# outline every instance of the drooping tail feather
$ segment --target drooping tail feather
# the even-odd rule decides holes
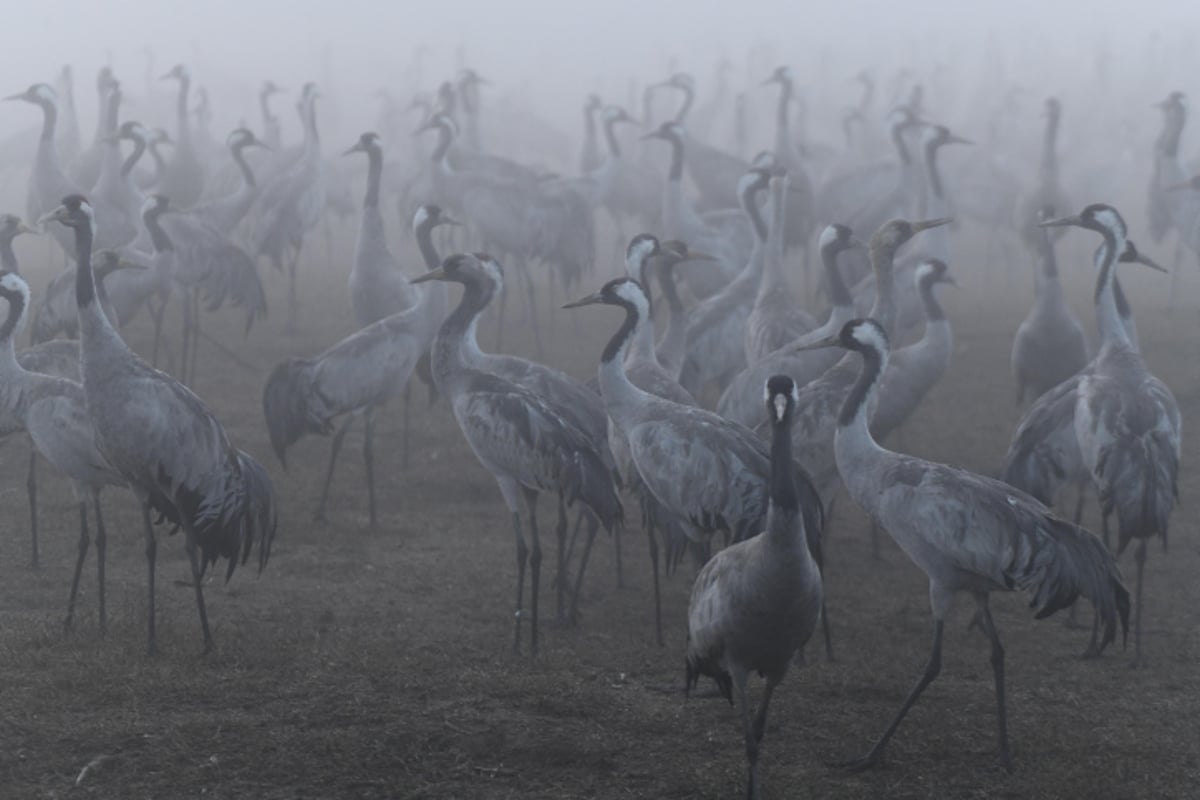
[[[327,435],[332,432],[331,423],[312,408],[309,400],[312,395],[312,359],[293,357],[282,361],[273,368],[265,384],[262,403],[271,443],[275,454],[286,469],[286,452],[288,448],[306,434]]]
[[[1108,448],[1099,463],[1097,471],[1101,479],[1100,501],[1105,515],[1116,512],[1119,526],[1117,553],[1121,554],[1132,539],[1159,536],[1166,547],[1169,517],[1178,496],[1176,478],[1178,471],[1178,458],[1174,448],[1162,432],[1149,432],[1130,446]]]

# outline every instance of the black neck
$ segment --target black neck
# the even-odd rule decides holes
[[[275,120],[269,107],[269,101],[270,93],[263,90],[260,94],[259,99],[261,114],[264,121],[264,125],[267,126]]]
[[[919,292],[926,317],[928,321],[940,321],[945,320],[945,315],[938,301],[934,290],[935,280],[932,274],[924,277],[919,284]]]
[[[1186,117],[1182,108],[1171,107],[1167,109],[1164,115],[1164,128],[1159,139],[1159,147],[1163,155],[1172,158],[1177,157],[1180,140]]]
[[[684,308],[675,284],[674,273],[674,263],[661,268],[658,273],[659,283],[672,317],[677,318],[683,314]]]
[[[853,298],[847,287],[838,267],[837,262],[838,253],[842,250],[834,242],[821,248],[821,255],[830,291],[830,298],[833,305],[837,307],[848,307],[853,305]]]
[[[245,159],[243,151],[247,144],[238,141],[231,149],[231,154],[240,171],[247,186],[252,188],[256,186],[256,180],[251,168]],[[159,163],[159,157],[156,157],[156,163]]]
[[[75,227],[76,255],[76,295],[77,307],[82,309],[90,305],[95,298],[95,279],[91,264],[91,256],[93,233],[90,226]]]
[[[594,139],[596,135],[595,107],[590,104],[584,106],[583,111],[586,137],[590,140]]]
[[[765,242],[768,235],[768,228],[757,202],[757,195],[762,187],[756,182],[746,188],[740,199],[743,210],[749,218],[759,240]]]
[[[622,300],[620,304],[625,310],[626,315],[620,327],[604,348],[602,355],[602,363],[609,363],[618,358],[623,349],[633,334],[639,321],[638,309],[633,304]]]
[[[685,98],[683,103],[676,115],[675,120],[676,123],[682,124],[690,111],[694,101],[694,91],[689,87],[682,88]]]
[[[134,148],[130,155],[124,161],[121,168],[121,176],[126,177],[130,174],[137,162],[143,155],[146,149],[146,143],[144,139],[139,136],[135,136],[132,140],[134,144]]]
[[[383,163],[382,149],[377,146],[371,146],[367,148],[368,164],[368,177],[366,193],[364,201],[364,208],[378,208],[381,178]]]
[[[443,323],[435,339],[433,361],[439,383],[445,380],[462,359],[461,350],[461,343],[472,323],[489,303],[495,290],[490,281],[471,280],[465,283],[463,294],[458,305]]]
[[[1054,175],[1056,171],[1056,144],[1059,125],[1059,118],[1057,114],[1049,113],[1043,139],[1042,162],[1041,167],[1043,175],[1048,177]]]
[[[792,456],[792,441],[790,427],[792,410],[788,408],[783,420],[775,420],[775,409],[768,410],[772,420],[772,436],[770,450],[771,465],[769,491],[771,504],[777,508],[792,511],[799,510],[799,499],[796,487],[796,480],[794,462]]]
[[[165,162],[164,158],[157,148],[156,144],[151,143],[148,146],[149,153],[154,162],[155,168],[155,183],[159,182],[165,169]]]
[[[162,212],[156,208],[152,208],[143,215],[143,219],[151,238],[152,243],[156,252],[167,252],[173,250],[173,244],[159,223],[159,217]]]
[[[791,80],[782,78],[780,88],[780,95],[777,108],[777,125],[779,130],[787,130],[789,126],[789,104],[792,98],[794,89]]]
[[[441,162],[446,156],[448,150],[452,142],[452,136],[449,127],[444,125],[437,126],[438,134],[438,143],[431,156],[431,159],[435,164]]]
[[[604,120],[603,130],[609,154],[613,158],[618,158],[621,154],[619,142],[616,135],[615,126],[618,120],[615,118]]]
[[[9,272],[19,273],[19,268],[14,249],[13,243],[15,236],[11,235],[4,235],[0,237],[0,267]]]
[[[1035,247],[1039,260],[1043,277],[1054,279],[1058,276],[1056,253],[1049,231],[1040,229],[1034,232]]]
[[[1114,299],[1118,314],[1122,320],[1128,321],[1132,316],[1132,312],[1126,296],[1123,290],[1118,277],[1114,275],[1113,284]]]
[[[43,124],[40,139],[43,142],[54,142],[56,126],[58,111],[56,105],[52,102],[42,100],[38,99],[37,103],[43,111]]]
[[[943,186],[937,163],[937,157],[941,145],[934,140],[932,140],[926,143],[924,153],[925,157],[927,177],[931,193],[939,199],[943,198]]]
[[[668,141],[672,149],[670,167],[668,176],[669,180],[677,182],[681,181],[683,176],[684,154],[684,143],[681,137],[675,135],[671,135]]]
[[[904,126],[900,125],[894,125],[891,130],[891,137],[901,163],[906,166],[911,164],[911,155],[903,135]]]
[[[840,426],[847,426],[853,423],[863,406],[867,401],[869,393],[880,374],[882,363],[881,354],[871,346],[860,351],[863,358],[863,368],[855,384],[844,402],[840,412],[838,422]]]
[[[0,327],[0,341],[5,342],[9,341],[13,334],[25,310],[25,297],[18,292],[12,292],[4,291],[3,296],[7,301],[9,306],[8,313]]]
[[[876,298],[870,314],[884,329],[888,334],[892,334],[896,315],[895,294],[894,259],[895,251],[889,246],[872,246],[870,250],[870,258],[876,280]]]
[[[189,122],[188,105],[188,97],[190,86],[190,80],[184,76],[179,79],[180,84],[177,99],[177,116],[178,134],[182,139],[185,130],[187,130]]]
[[[419,249],[427,269],[432,270],[436,269],[441,262],[433,242],[432,232],[433,228],[432,220],[428,220],[416,228],[415,234]]]

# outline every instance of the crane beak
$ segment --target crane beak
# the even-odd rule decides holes
[[[1045,220],[1039,223],[1039,227],[1055,227],[1082,226],[1082,221],[1078,215],[1075,215]]]
[[[23,234],[40,235],[39,231],[26,225],[23,221],[19,221],[16,227],[16,234]]]
[[[460,221],[443,214],[439,219],[438,224],[455,227],[465,227],[464,223]]]
[[[915,222],[911,225],[914,234],[926,230],[946,225],[954,221],[950,218],[939,218],[935,219]]]
[[[440,266],[410,280],[411,285],[435,280],[440,281],[447,281],[445,270]]]
[[[974,145],[975,142],[966,138],[958,136],[954,134],[950,134],[946,140],[945,144],[951,144]]]
[[[941,283],[950,285],[956,288],[961,288],[961,286],[953,276],[948,275],[944,275],[935,282],[937,283]]]
[[[791,352],[800,352],[827,348],[840,345],[840,339],[838,335],[834,334],[809,343],[795,346]]]
[[[2,98],[6,101],[11,101],[22,100],[26,99],[26,95],[25,91],[20,93],[15,94]]]
[[[46,223],[52,221],[62,221],[67,213],[65,206],[61,205],[40,217],[35,224],[40,227],[44,228]]]
[[[363,148],[360,143],[356,143],[341,154],[344,156],[348,156],[359,152],[363,152]]]
[[[847,244],[847,249],[858,249],[860,248],[865,249],[868,245],[861,240],[855,237],[850,237]]]
[[[698,251],[693,251],[689,249],[680,263],[695,261],[710,262],[715,262],[719,260],[717,257],[710,254]]]
[[[779,77],[775,75],[771,75],[759,84],[760,87],[766,87],[771,85],[775,83],[779,83],[780,81]]]
[[[1176,192],[1191,189],[1192,185],[1191,181],[1185,181],[1185,182],[1174,184],[1164,187],[1166,192]]]
[[[599,304],[604,302],[600,292],[596,292],[578,300],[568,303],[563,306],[564,309],[570,309],[595,304]]]
[[[1132,262],[1148,267],[1154,270],[1166,274],[1170,271],[1148,257],[1138,252],[1133,257]]]

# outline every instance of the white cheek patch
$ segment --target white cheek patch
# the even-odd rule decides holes
[[[773,400],[774,409],[776,414],[776,421],[782,421],[786,412],[787,404],[787,398],[781,395],[776,395]]]
[[[825,227],[820,236],[819,243],[819,248],[824,248],[833,244],[838,238],[838,229],[832,225],[829,225]]]
[[[414,218],[414,226],[422,226],[429,218],[429,212],[423,205],[417,209]]]

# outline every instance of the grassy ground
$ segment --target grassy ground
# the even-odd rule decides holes
[[[314,258],[305,277],[304,334],[282,337],[281,280],[271,274],[273,317],[242,346],[234,325],[208,324],[208,330],[261,370],[252,373],[203,348],[198,389],[240,444],[270,466],[283,514],[272,561],[259,579],[248,569],[206,588],[218,651],[204,658],[181,540],[160,538],[159,655],[145,656],[145,575],[139,512],[127,493],[107,492],[109,633],[97,633],[94,567],[85,570],[74,634],[61,629],[76,543],[76,512],[66,484],[42,469],[42,570],[30,571],[24,481],[26,444],[13,440],[0,455],[0,796],[18,798],[565,798],[718,798],[743,793],[744,759],[738,715],[721,700],[681,697],[686,603],[694,568],[688,566],[665,583],[666,647],[654,646],[645,542],[635,521],[624,534],[626,588],[616,589],[612,546],[599,542],[578,628],[546,627],[539,659],[511,654],[514,551],[509,524],[494,483],[474,460],[444,405],[414,411],[412,464],[402,470],[398,405],[380,416],[381,523],[368,531],[357,437],[347,441],[326,525],[311,522],[329,442],[310,438],[294,449],[285,474],[270,454],[258,399],[266,367],[288,354],[316,352],[350,330],[341,263],[328,270]],[[1193,430],[1188,427],[1171,551],[1153,550],[1147,570],[1146,645],[1151,667],[1133,672],[1119,646],[1097,661],[1079,661],[1087,633],[1032,619],[1021,597],[997,596],[992,604],[1008,651],[1009,702],[1016,771],[1011,776],[994,768],[995,718],[987,642],[967,631],[967,602],[948,625],[943,674],[909,716],[880,770],[849,776],[825,764],[859,754],[879,732],[923,668],[931,630],[925,579],[889,541],[873,560],[864,518],[843,502],[828,545],[827,592],[838,658],[831,664],[813,647],[807,668],[791,672],[776,697],[761,757],[766,789],[771,797],[1152,797],[1189,795],[1200,782],[1198,570],[1193,498],[1200,496]],[[954,367],[902,435],[902,449],[980,470],[996,469],[1016,419],[1006,364],[1011,336],[1029,299],[1025,270],[1003,279],[970,269],[961,292],[947,296],[958,342]],[[1173,387],[1187,420],[1200,408],[1194,341],[1200,329],[1194,309],[1164,312],[1162,281],[1133,289],[1143,345],[1152,367]],[[557,311],[547,359],[585,376],[615,322],[615,312],[591,310],[573,322]],[[1070,289],[1086,314],[1085,267]],[[508,339],[520,352],[531,352],[528,334]],[[130,338],[142,348],[147,330],[137,327]]]

